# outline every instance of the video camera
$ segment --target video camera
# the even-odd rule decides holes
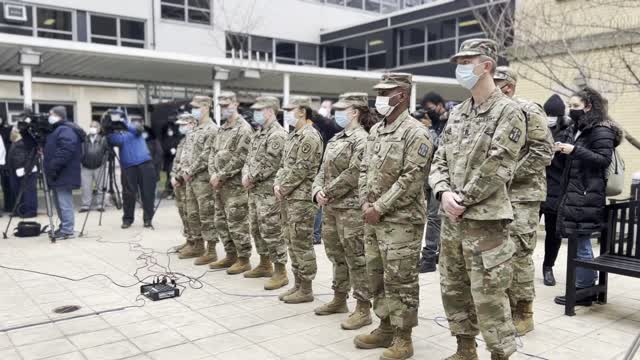
[[[17,127],[23,138],[27,138],[34,141],[39,144],[44,144],[47,135],[52,132],[52,125],[48,121],[49,114],[45,113],[36,113],[30,110],[26,110],[17,116]]]
[[[105,112],[102,117],[100,121],[101,126],[105,134],[110,134],[117,131],[127,131],[127,113],[119,108],[116,109],[110,109]]]

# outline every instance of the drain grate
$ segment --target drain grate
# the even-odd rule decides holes
[[[74,312],[80,309],[82,307],[75,305],[65,305],[63,306],[58,307],[52,310],[55,313],[61,314]]]

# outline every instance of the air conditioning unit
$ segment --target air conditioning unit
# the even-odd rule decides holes
[[[4,6],[4,20],[9,21],[7,22],[23,23],[27,22],[27,10],[26,5],[5,3]]]

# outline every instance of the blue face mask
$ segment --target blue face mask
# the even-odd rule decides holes
[[[192,116],[199,120],[200,120],[202,113],[201,109],[197,108],[192,108],[191,112]]]
[[[470,90],[475,86],[481,76],[474,74],[474,70],[477,64],[465,64],[467,65],[458,64],[456,70],[456,78],[460,85],[469,90]]]
[[[344,129],[348,126],[351,121],[351,120],[348,116],[346,111],[336,111],[335,114],[335,121],[338,126]]]
[[[254,111],[253,116],[254,121],[258,124],[260,125],[264,125],[265,121],[264,113],[261,111]]]
[[[180,133],[184,135],[188,134],[191,130],[191,128],[189,126],[185,125],[180,125],[178,129]]]
[[[297,122],[297,120],[295,116],[294,111],[285,111],[284,116],[283,115],[284,120],[288,125],[293,127],[296,126]]]

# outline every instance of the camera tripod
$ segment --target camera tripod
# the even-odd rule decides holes
[[[49,221],[48,234],[52,243],[55,243],[52,207],[52,195],[45,175],[43,171],[43,160],[42,149],[38,146],[34,146],[29,155],[29,161],[25,167],[25,173],[21,181],[22,182],[20,190],[16,198],[14,207],[11,212],[9,220],[3,233],[3,238],[8,239],[7,235],[12,221],[17,211],[25,191],[27,181],[30,177],[35,176],[42,186],[44,193],[44,197],[46,210]],[[35,164],[37,170],[34,173],[32,170]]]
[[[101,195],[100,203],[98,208],[102,210],[100,212],[98,225],[101,226],[102,222],[102,217],[104,212],[106,193],[110,194],[112,199],[114,199],[114,204],[118,210],[122,208],[122,196],[116,180],[115,167],[115,163],[116,155],[113,149],[109,147],[107,151],[103,154],[102,164],[99,170],[95,188],[93,191],[91,201],[82,226],[79,236],[83,236],[84,232],[89,216],[97,201],[97,196]]]

